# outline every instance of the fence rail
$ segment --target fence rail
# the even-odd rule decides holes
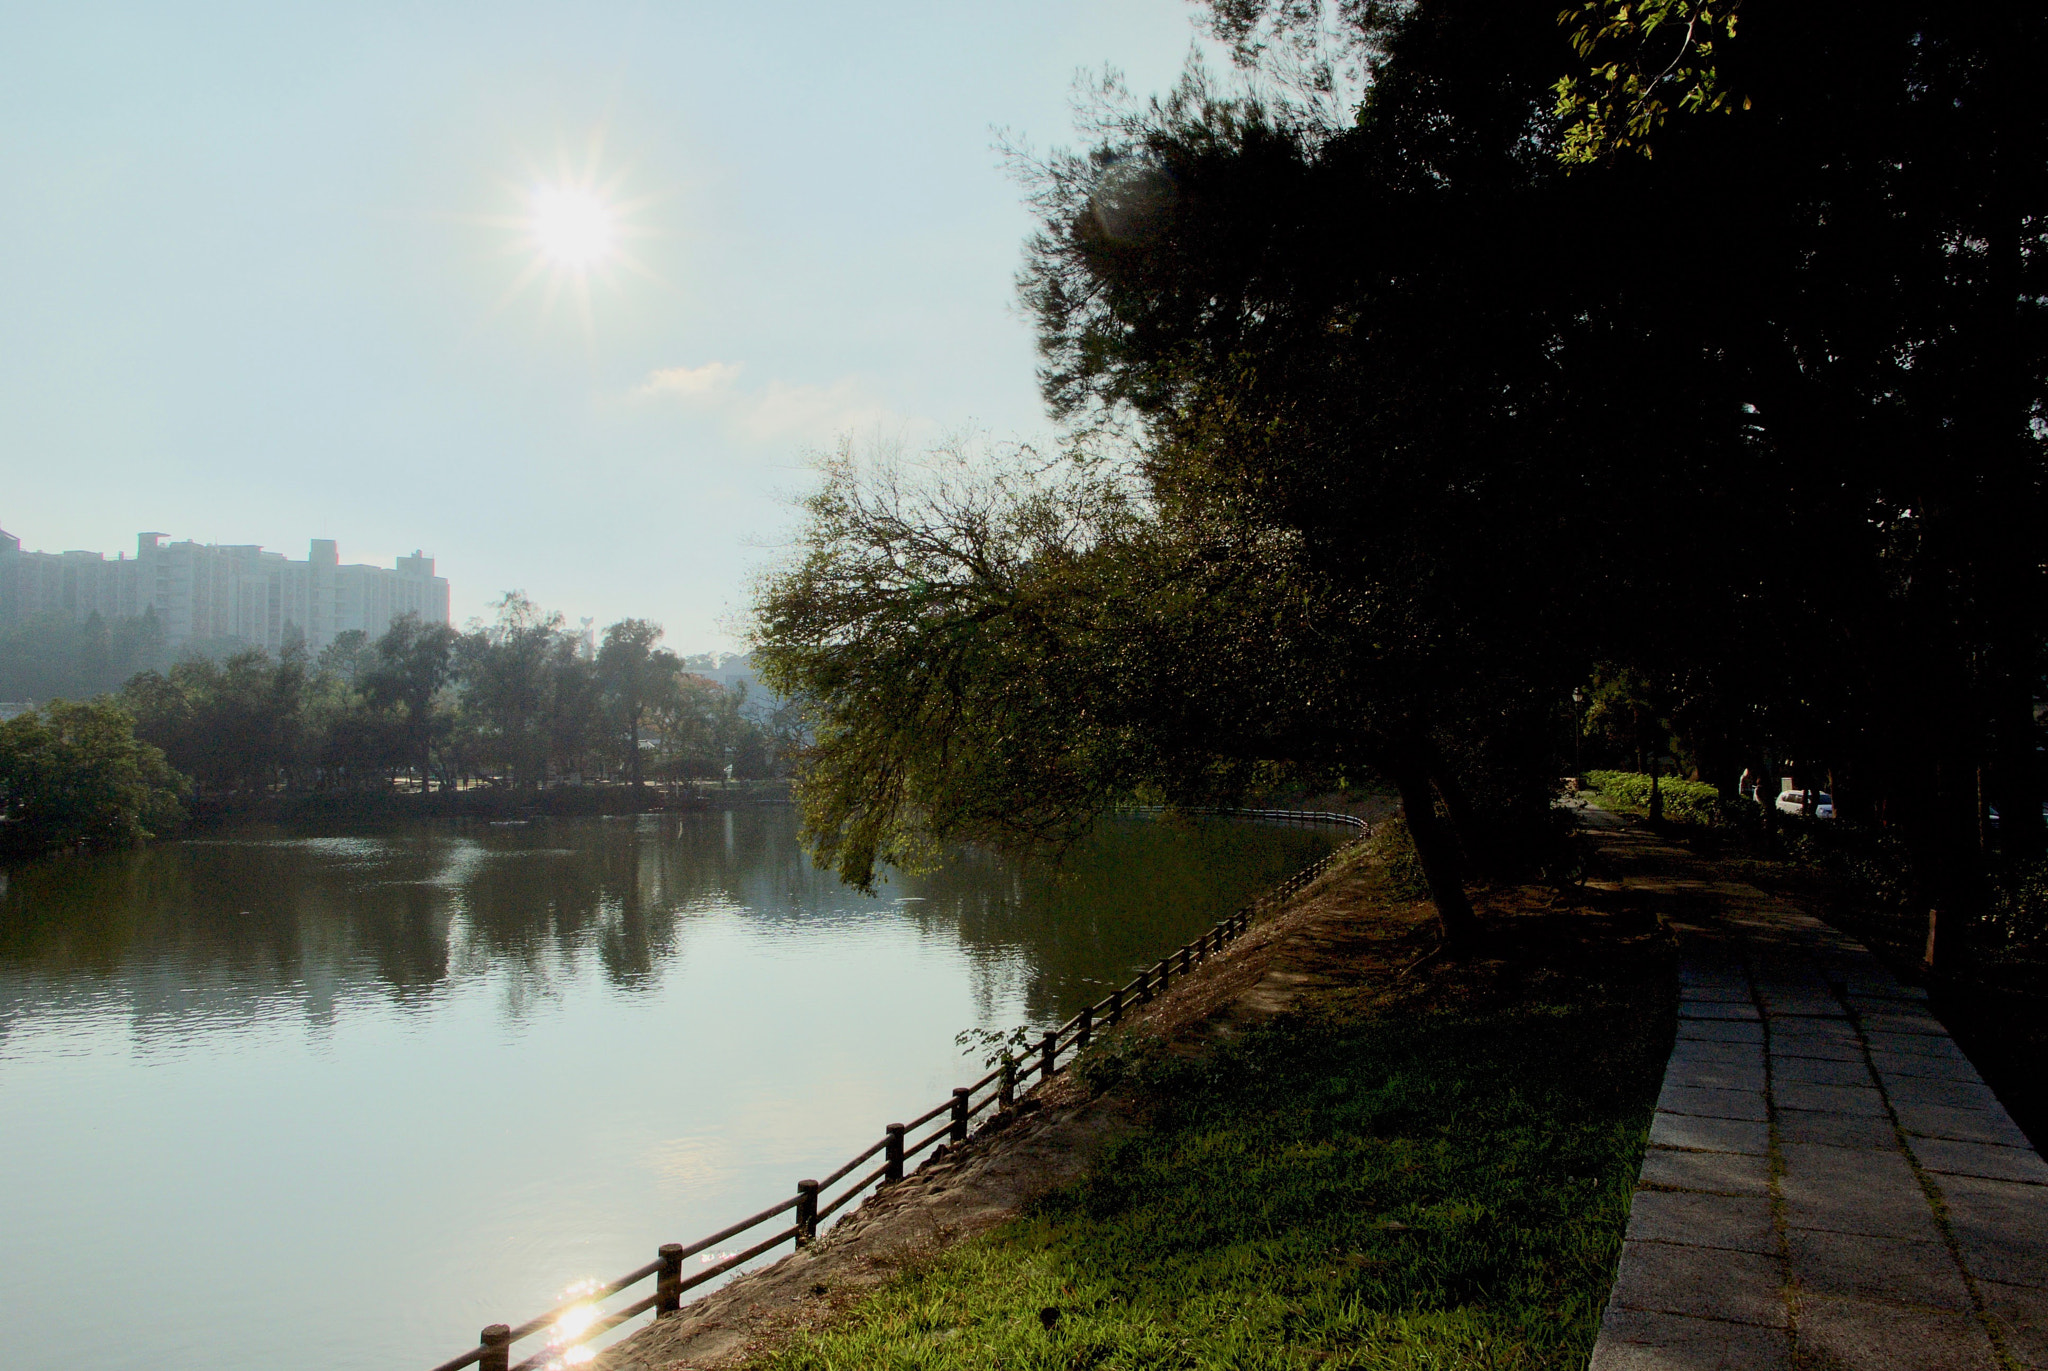
[[[1175,976],[1189,974],[1244,933],[1260,912],[1289,898],[1325,873],[1351,844],[1370,834],[1370,825],[1359,816],[1327,811],[1249,809],[1197,809],[1178,812],[1311,824],[1333,824],[1355,829],[1353,838],[1245,906],[1054,1029],[1045,1032],[1032,1054],[1002,1064],[907,1124],[889,1124],[883,1137],[821,1180],[799,1180],[794,1196],[689,1244],[663,1244],[654,1261],[519,1325],[492,1324],[482,1330],[477,1346],[436,1366],[432,1371],[457,1371],[473,1365],[484,1371],[539,1371],[562,1364],[566,1351],[653,1309],[659,1315],[678,1311],[682,1295],[787,1242],[803,1249],[816,1240],[821,1223],[874,1186],[903,1179],[909,1164],[930,1149],[967,1142],[975,1119],[990,1108],[1008,1109],[1027,1080],[1043,1084],[1059,1072],[1061,1059],[1087,1047],[1097,1029],[1116,1026],[1126,1013],[1168,990]],[[685,1278],[682,1262],[794,1211],[794,1220]],[[569,1325],[564,1320],[651,1277],[656,1278],[652,1292],[618,1309]],[[551,1331],[547,1344],[515,1365],[511,1360],[512,1344]],[[885,1161],[849,1183],[846,1178],[880,1153]],[[913,1140],[906,1134],[936,1120],[939,1126]],[[839,1193],[821,1207],[821,1195],[837,1185]],[[1162,812],[1162,807],[1144,805],[1123,812]]]

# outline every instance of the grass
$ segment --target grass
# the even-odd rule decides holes
[[[1325,1004],[1314,1014],[1277,1021],[1202,1055],[1106,1055],[1094,1076],[1135,1093],[1151,1110],[1149,1128],[1118,1146],[1088,1178],[980,1238],[940,1253],[855,1303],[840,1318],[754,1363],[762,1371],[825,1371],[829,1368],[1583,1368],[1608,1289],[1670,1030],[1669,985],[1637,952],[1633,972],[1581,947],[1547,968],[1522,960],[1500,963],[1477,992],[1471,975],[1399,1010]]]

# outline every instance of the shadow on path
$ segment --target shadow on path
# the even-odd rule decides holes
[[[1599,857],[1596,897],[1654,911],[1668,921],[1681,947],[1681,1013],[1614,1287],[1592,1360],[1593,1371],[1750,1371],[1797,1366],[1863,1371],[2048,1370],[2048,1169],[1916,989],[1899,983],[1861,942],[1688,852],[1598,811],[1586,811]]]

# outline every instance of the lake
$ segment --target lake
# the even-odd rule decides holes
[[[954,1036],[974,1027],[1051,1026],[1335,844],[1338,833],[1236,821],[1111,820],[1056,873],[972,851],[863,895],[808,865],[791,809],[760,809],[497,825],[453,821],[339,835],[257,830],[3,869],[0,881],[0,1297],[22,1365],[109,1368],[427,1367],[472,1345],[481,1326],[540,1313],[580,1280],[607,1279],[780,1198],[982,1072]]]

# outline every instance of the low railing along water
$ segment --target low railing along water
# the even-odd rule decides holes
[[[484,1371],[539,1371],[588,1359],[581,1345],[651,1310],[658,1317],[680,1310],[683,1295],[788,1242],[801,1249],[816,1241],[822,1223],[873,1187],[903,1179],[908,1165],[934,1148],[967,1142],[985,1111],[1009,1109],[1026,1081],[1047,1082],[1060,1070],[1061,1060],[1087,1048],[1097,1030],[1118,1025],[1126,1011],[1148,1003],[1169,989],[1174,977],[1191,973],[1241,935],[1259,913],[1286,900],[1325,873],[1348,847],[1348,841],[1224,920],[1042,1037],[1035,1051],[1020,1061],[1010,1059],[910,1122],[887,1125],[883,1137],[823,1178],[799,1180],[793,1196],[688,1244],[662,1244],[654,1260],[517,1326],[494,1324],[482,1329],[478,1345],[435,1367],[433,1371],[457,1371],[473,1365]],[[1356,830],[1352,842],[1369,834],[1371,825],[1356,815],[1326,811],[1250,809],[1185,809],[1172,812],[1343,826]],[[777,1222],[789,1218],[736,1253],[721,1253],[701,1270],[684,1276],[684,1261]],[[655,1284],[647,1294],[613,1311],[599,1311],[596,1305],[651,1278]],[[550,1335],[542,1348],[513,1364],[512,1346],[543,1332]],[[880,1155],[882,1162],[857,1176],[853,1174]],[[1124,812],[1163,812],[1162,807],[1148,806]]]

